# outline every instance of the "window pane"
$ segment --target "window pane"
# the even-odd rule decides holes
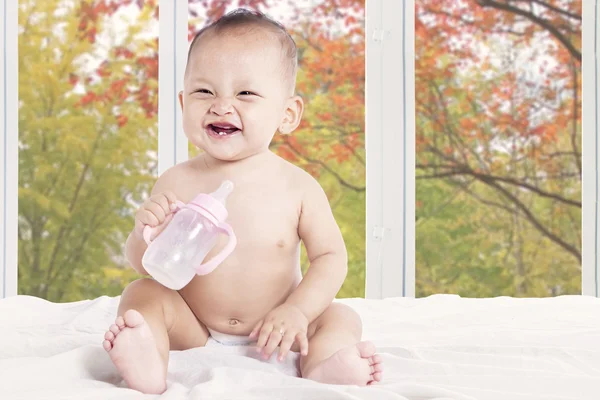
[[[305,109],[301,126],[290,136],[276,135],[270,149],[292,163],[305,169],[318,179],[328,195],[336,219],[344,236],[349,255],[349,269],[348,276],[338,296],[343,297],[364,297],[365,265],[365,207],[364,86],[365,80],[364,57],[364,0],[345,1],[343,7],[333,0],[281,2],[273,0],[209,1],[189,0],[189,39],[208,22],[240,6],[260,10],[283,24],[293,37],[298,47],[299,65],[296,91],[304,99]],[[304,250],[302,256],[303,271],[309,266]],[[190,148],[191,158],[199,152],[195,149]]]
[[[157,120],[158,2],[150,0],[125,5],[114,2],[53,1],[21,0],[19,6],[19,241],[18,292],[57,301],[70,301],[106,295],[118,295],[135,274],[122,255],[126,237],[133,227],[133,213],[151,187],[157,168]]]
[[[581,292],[581,0],[567,0],[548,2],[516,2],[455,0],[444,2],[424,0],[416,2],[415,46],[416,90],[416,179],[416,261],[417,296],[425,296],[434,293],[455,293],[465,296],[548,296]]]

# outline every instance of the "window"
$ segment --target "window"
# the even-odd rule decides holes
[[[339,295],[376,298],[451,293],[467,296],[548,296],[571,293],[600,296],[598,181],[598,52],[600,32],[598,0],[520,1],[510,5],[522,9],[513,15],[496,1],[369,1],[365,11],[365,0],[279,2],[268,0],[149,0],[144,2],[0,0],[0,78],[4,84],[0,98],[0,189],[0,297],[26,293],[62,302],[118,293],[135,275],[122,256],[122,246],[131,227],[132,214],[159,173],[195,154],[182,132],[177,93],[181,90],[189,40],[202,24],[238,6],[258,9],[285,23],[300,48],[299,92],[307,103],[303,123],[293,135],[276,137],[271,149],[314,175],[325,188],[346,241],[350,257],[349,276]],[[532,25],[529,13],[545,22]]]
[[[478,6],[457,0],[449,3],[430,1],[416,1],[415,51],[416,137],[416,296],[425,296],[436,293],[454,293],[469,297],[514,296],[539,297],[581,293],[581,181],[582,177],[581,126],[581,26],[581,0],[562,1],[553,6],[550,2],[512,2],[487,1]]]
[[[560,43],[567,51],[559,50],[556,39],[550,51],[546,33],[515,17],[495,15],[493,9],[499,2],[485,0],[486,9],[470,1],[455,0],[451,2],[370,2],[367,14],[367,227],[367,297],[413,296],[444,292],[459,293],[466,296],[492,296],[504,294],[542,296],[570,293],[581,293],[598,296],[597,171],[597,98],[598,2],[562,1],[557,9],[546,2],[514,2],[528,4],[527,11],[541,14],[562,27]],[[523,247],[532,261],[539,242],[552,242],[553,256],[564,262],[553,266],[553,259],[544,260],[544,271],[530,263],[525,280],[516,278],[498,259],[501,249],[505,254],[511,231],[490,213],[468,208],[479,202],[478,197],[498,205],[485,205],[507,213],[503,218],[528,235]],[[512,150],[511,138],[518,139],[516,150],[525,152],[519,159],[521,175],[504,174],[496,177],[496,186],[509,187],[506,193],[490,191],[489,177],[482,176],[480,168],[498,166],[489,164],[466,164],[479,177],[478,192],[469,195],[467,184],[475,177],[456,179],[458,174],[469,175],[450,162],[443,169],[439,161],[459,161],[489,152],[506,165]],[[496,89],[502,94],[511,79],[528,84],[507,90],[503,97],[519,95],[549,109],[542,113],[534,107],[516,109],[512,115],[506,110],[507,100],[488,97]],[[551,158],[542,166],[524,156],[536,149],[539,158],[539,140],[510,134],[510,126],[521,129],[522,133],[543,131],[545,135],[560,137],[560,143],[544,144],[545,157]],[[538,57],[552,83],[544,86],[546,80],[520,73],[513,59],[517,57]],[[509,55],[508,63],[488,62],[489,67],[473,71],[474,62],[465,58],[477,46],[483,59]],[[477,121],[481,126],[472,127],[470,117],[475,120],[493,103],[496,110],[493,115],[516,116],[502,121]],[[511,52],[497,53],[507,46],[510,29],[525,36]],[[494,33],[486,37],[474,23],[483,18]],[[526,212],[530,208],[549,228],[534,225]],[[492,71],[501,78],[497,87],[485,80]],[[507,203],[511,193],[527,207]],[[474,93],[477,76],[487,87]],[[427,41],[417,38],[425,29],[430,29]],[[468,142],[457,133],[472,132]],[[451,114],[435,115],[431,107]],[[532,97],[535,90],[549,98]],[[530,49],[535,44],[542,46],[542,52]],[[499,154],[502,147],[507,148],[503,160]],[[509,120],[529,126],[525,130]],[[454,187],[448,185],[451,176],[455,178]],[[469,35],[475,38],[469,43],[463,42]],[[533,32],[537,35],[532,40],[526,37]],[[429,59],[430,67],[419,64]],[[453,135],[446,130],[459,128]],[[569,266],[562,265],[570,256]],[[441,95],[446,103],[438,103]],[[423,12],[428,6],[430,15]]]
[[[57,302],[96,297],[104,294],[118,295],[135,274],[123,256],[123,246],[132,226],[132,214],[150,189],[157,172],[158,10],[155,1],[135,2],[127,5],[109,2],[75,2],[20,0],[18,9],[19,29],[19,122],[18,293],[36,296]]]

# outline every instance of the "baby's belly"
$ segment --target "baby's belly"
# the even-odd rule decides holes
[[[240,257],[227,261],[210,274],[196,277],[184,288],[179,291],[183,298],[199,320],[208,328],[224,333],[236,335],[248,335],[259,321],[270,311],[277,306],[283,303],[300,282],[301,276],[298,257],[288,256],[284,257],[274,256],[259,262],[248,258],[246,263],[239,262]]]

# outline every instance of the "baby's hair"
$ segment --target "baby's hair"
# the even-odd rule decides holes
[[[221,33],[225,33],[242,30],[243,33],[247,33],[253,30],[253,28],[265,28],[277,36],[282,47],[284,60],[284,70],[286,78],[291,80],[291,87],[294,88],[295,84],[297,68],[297,48],[295,42],[283,25],[264,14],[258,11],[239,8],[226,14],[217,20],[202,28],[194,37],[189,47],[187,63],[189,63],[190,57],[195,46],[201,37],[207,33],[211,32],[216,34]]]

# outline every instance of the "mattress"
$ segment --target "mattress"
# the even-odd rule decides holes
[[[31,296],[15,296],[0,301],[0,399],[218,399],[343,399],[448,400],[541,400],[600,399],[600,299],[581,296],[565,296],[541,299],[519,299],[506,297],[473,299],[450,295],[436,295],[425,298],[355,299],[335,300],[353,307],[361,316],[364,324],[363,339],[374,341],[384,361],[384,374],[382,383],[367,387],[326,385],[299,378],[291,363],[269,363],[247,356],[243,348],[234,349],[216,346],[171,352],[168,376],[168,390],[162,395],[144,395],[125,386],[101,345],[104,333],[114,319],[119,297],[104,297],[72,303],[53,303]]]

